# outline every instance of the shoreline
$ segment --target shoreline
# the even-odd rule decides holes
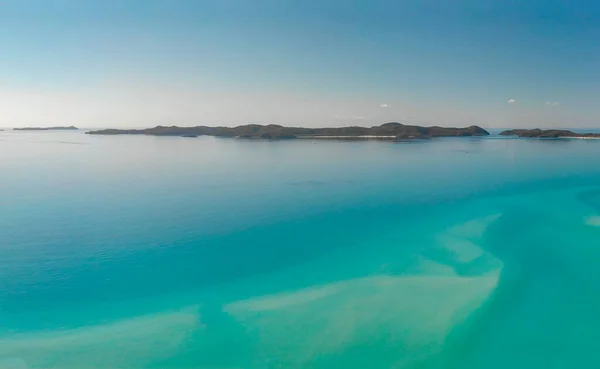
[[[279,125],[259,125],[253,124],[234,127],[226,127],[220,126],[216,127],[202,126],[189,127],[167,126],[158,126],[146,129],[106,129],[86,132],[86,134],[97,135],[118,135],[127,134],[163,136],[184,136],[188,137],[205,136],[240,138],[250,139],[254,138],[267,139],[298,139],[302,138],[341,139],[399,139],[403,140],[416,139],[426,139],[438,137],[459,137],[488,136],[489,132],[479,126],[458,127],[441,127],[437,126],[425,127],[403,124],[395,122],[390,122],[378,126],[364,127],[357,126],[312,128],[298,127],[286,127]]]

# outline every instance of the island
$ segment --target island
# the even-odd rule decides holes
[[[546,130],[542,130],[537,128],[535,129],[514,129],[506,130],[500,133],[500,135],[505,136],[515,136],[529,138],[595,138],[600,138],[600,133],[576,133],[569,130],[552,129]]]
[[[437,137],[453,137],[486,136],[490,134],[481,127],[473,126],[463,128],[431,127],[425,127],[403,124],[395,122],[390,122],[379,126],[367,127],[352,126],[348,127],[321,128],[286,127],[279,125],[259,125],[253,124],[234,127],[219,127],[197,126],[193,127],[161,126],[145,129],[108,129],[85,132],[91,135],[141,135],[190,137],[201,136],[208,136],[252,139],[252,138],[273,140],[298,139],[306,138],[319,139],[369,139],[402,140],[427,139]]]
[[[33,127],[15,128],[12,130],[19,131],[50,131],[57,130],[61,131],[68,130],[78,130],[78,128],[74,126],[59,126],[55,127]]]

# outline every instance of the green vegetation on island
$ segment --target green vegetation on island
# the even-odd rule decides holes
[[[125,134],[134,135],[175,136],[189,137],[202,136],[271,139],[320,138],[337,139],[341,138],[388,139],[425,139],[437,137],[483,136],[490,135],[487,131],[477,125],[463,128],[431,127],[423,127],[392,122],[372,127],[360,127],[356,126],[332,128],[316,128],[286,127],[278,125],[246,125],[235,127],[218,127],[198,126],[192,127],[162,126],[146,129],[133,129],[129,130],[117,129],[108,129],[86,132],[87,134],[104,135],[121,135]]]
[[[596,133],[576,133],[572,131],[568,130],[554,129],[542,130],[537,128],[535,129],[514,129],[506,130],[500,133],[500,135],[505,136],[515,136],[529,138],[600,138],[600,134]]]

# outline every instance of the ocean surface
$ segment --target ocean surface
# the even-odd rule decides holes
[[[600,140],[544,140],[491,137],[437,139],[425,142],[279,141],[133,136],[89,136],[79,132],[24,132],[0,131],[0,368],[167,368],[230,369],[238,368],[401,369],[599,368],[600,360]]]

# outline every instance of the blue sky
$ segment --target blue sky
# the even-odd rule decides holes
[[[393,120],[415,124],[463,125],[478,124],[487,127],[600,127],[600,3],[586,0],[494,0],[407,0],[389,1],[307,0],[303,1],[267,0],[246,1],[234,0],[102,0],[0,0],[0,126],[74,124],[84,127],[133,127],[160,124],[199,125],[234,125],[250,123],[273,123],[309,126],[371,125]]]

